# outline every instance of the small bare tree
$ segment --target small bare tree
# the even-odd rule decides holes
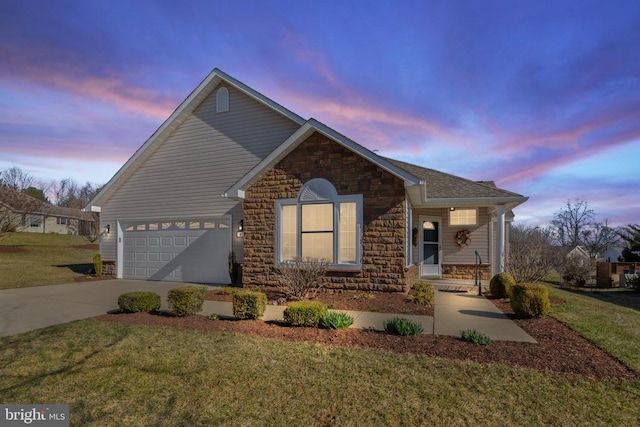
[[[21,193],[7,186],[0,185],[0,232],[14,232],[22,222],[23,217],[41,210],[43,202],[27,195]]]
[[[552,271],[563,263],[565,254],[560,250],[552,245],[552,232],[548,229],[515,223],[511,228],[510,233],[510,245],[507,271],[513,276],[517,283],[540,281]]]
[[[328,261],[311,258],[298,258],[291,261],[282,263],[274,267],[275,271],[280,277],[278,288],[285,294],[288,299],[302,300],[310,296],[314,297],[323,285],[323,278],[328,267]]]

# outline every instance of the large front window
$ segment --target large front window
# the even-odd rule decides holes
[[[276,202],[277,222],[276,241],[278,262],[287,262],[297,257],[327,260],[332,266],[342,266],[351,267],[360,265],[361,251],[360,234],[362,218],[362,195],[338,196],[334,188],[327,180],[315,179],[308,182],[301,190],[297,199],[281,199]]]

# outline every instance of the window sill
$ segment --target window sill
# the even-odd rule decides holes
[[[355,273],[359,273],[363,270],[361,265],[341,265],[337,264],[335,265],[329,265],[327,268],[327,272],[342,272]]]

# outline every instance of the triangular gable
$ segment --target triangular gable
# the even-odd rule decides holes
[[[391,174],[404,181],[406,187],[420,187],[423,183],[421,179],[402,169],[396,166],[385,158],[381,157],[318,121],[314,119],[310,119],[285,141],[243,177],[225,192],[225,197],[237,199],[243,199],[245,190],[255,182],[269,169],[275,165],[315,132],[320,133],[349,150],[361,156]]]
[[[213,91],[222,81],[301,126],[306,121],[301,117],[265,96],[220,70],[215,68],[191,93],[133,155],[120,169],[84,209],[97,212],[115,190],[133,174],[140,164],[152,154],[171,134]]]

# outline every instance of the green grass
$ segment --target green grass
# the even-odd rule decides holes
[[[99,251],[96,249],[82,249],[77,246],[90,244],[84,237],[76,236],[49,234],[23,233],[2,233],[0,239],[0,289],[16,288],[73,282],[75,278],[85,275],[92,269],[92,257]],[[20,252],[11,252],[16,249]]]
[[[331,348],[300,343],[289,343],[230,333],[202,333],[153,327],[105,324],[91,319],[0,339],[0,401],[4,403],[44,402],[71,404],[71,425],[164,425],[447,425],[636,425],[639,415],[640,381],[609,382],[557,375],[501,365],[487,365],[429,357],[400,355],[388,352],[349,348]]]
[[[640,295],[634,292],[619,290],[571,291],[548,285],[550,297],[560,298],[567,301],[563,304],[553,304],[551,314],[562,321],[581,334],[624,362],[635,371],[640,372],[640,311],[630,307],[637,306],[640,301]]]

